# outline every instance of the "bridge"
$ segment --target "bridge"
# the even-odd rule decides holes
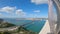
[[[60,34],[60,0],[48,0],[49,10],[49,11],[48,15],[49,13],[48,17],[50,28],[50,33],[48,34]],[[54,4],[57,12],[57,21],[55,21],[53,9],[53,6]]]
[[[34,20],[30,21],[32,22],[21,24],[23,25],[17,26],[16,26],[5,28],[0,28],[0,32],[3,31],[1,32],[8,31],[15,31],[21,26],[23,27],[29,24],[33,24],[34,22]]]

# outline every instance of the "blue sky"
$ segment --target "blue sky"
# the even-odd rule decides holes
[[[6,18],[4,17],[9,18],[47,18],[48,16],[48,4],[47,3],[43,3],[40,1],[42,3],[39,3],[39,0],[38,1],[36,0],[37,1],[31,0],[0,0],[0,19],[1,17]],[[47,0],[45,0],[45,1],[46,1]]]

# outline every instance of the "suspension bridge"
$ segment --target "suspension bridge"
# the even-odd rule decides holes
[[[0,28],[0,31],[12,31],[16,30],[21,26],[23,27],[29,24],[33,24],[34,22],[34,20],[30,21],[32,22],[21,24],[23,25],[17,26],[16,26],[5,28]]]

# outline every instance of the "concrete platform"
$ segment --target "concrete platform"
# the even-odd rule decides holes
[[[46,22],[44,26],[40,32],[38,33],[41,34],[45,34],[50,33],[50,27],[47,19]]]

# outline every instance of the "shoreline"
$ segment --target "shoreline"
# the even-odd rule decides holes
[[[46,34],[50,32],[50,27],[47,19],[46,22],[44,26],[40,32],[38,33],[41,34]]]

